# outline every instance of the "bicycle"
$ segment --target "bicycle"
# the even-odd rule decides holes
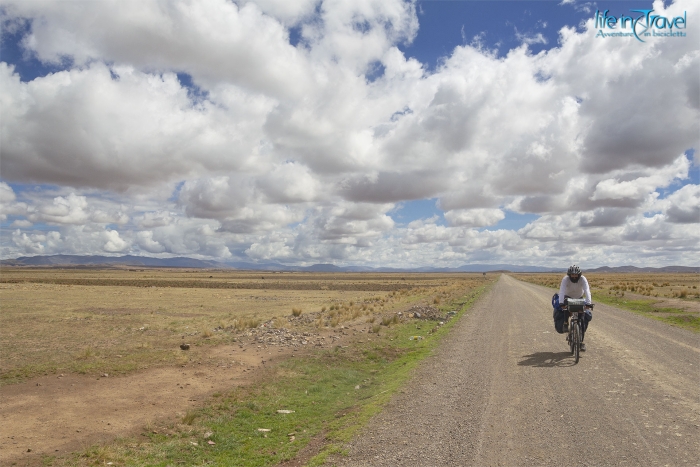
[[[566,339],[569,344],[571,354],[574,355],[575,365],[579,360],[583,336],[584,314],[586,309],[593,309],[594,304],[586,304],[584,299],[575,299],[567,298],[563,307],[561,308],[568,312],[569,318],[569,327],[567,337]]]

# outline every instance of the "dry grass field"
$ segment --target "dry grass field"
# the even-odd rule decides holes
[[[446,317],[448,312],[462,309],[499,275],[470,274],[285,273],[171,269],[69,269],[8,267],[0,269],[0,401],[4,435],[0,440],[0,464],[23,466],[46,465],[104,465],[116,458],[123,460],[113,465],[158,465],[149,456],[179,458],[192,454],[195,418],[207,413],[218,413],[224,418],[232,415],[217,404],[224,393],[252,394],[262,384],[276,387],[272,400],[261,394],[256,403],[278,404],[288,385],[322,386],[323,402],[314,407],[306,426],[321,430],[350,396],[336,384],[339,378],[363,376],[351,386],[380,379],[377,372],[380,367],[387,386],[379,392],[388,395],[407,370],[405,363],[426,356],[433,339],[449,327],[411,319],[411,309]],[[379,398],[361,399],[358,390],[353,405],[374,404]],[[405,361],[388,370],[389,363],[410,348]],[[418,343],[407,338],[417,331],[426,337]],[[293,456],[297,449],[291,443],[281,456]],[[253,459],[260,450],[251,448],[247,455]],[[403,333],[400,344],[393,342],[396,333]],[[244,465],[262,465],[250,458]],[[265,441],[248,438],[256,446]],[[186,342],[190,347],[186,351],[179,348]],[[296,400],[289,403],[295,407],[303,402]],[[290,398],[304,393],[292,391]],[[256,406],[244,401],[244,408]]]
[[[598,301],[623,308],[662,321],[700,333],[700,278],[698,274],[683,274],[665,273],[659,274],[603,273],[601,274],[584,274],[589,282],[594,301]],[[550,287],[558,290],[563,274],[516,274],[518,279]]]
[[[622,297],[627,293],[632,293],[649,297],[662,298],[700,299],[700,278],[698,274],[634,274],[607,273],[603,274],[586,274],[592,292],[600,292],[610,295]],[[558,289],[564,274],[520,274],[516,275],[519,279]]]
[[[492,280],[477,274],[274,273],[268,272],[212,271],[176,269],[95,269],[3,268],[0,277],[0,342],[4,354],[0,364],[0,386],[38,376],[59,373],[97,374],[123,374],[144,368],[183,364],[198,358],[197,349],[234,342],[240,333],[268,322],[292,315],[315,316],[310,326],[333,327],[365,317],[368,322],[399,307],[421,300],[437,304],[448,297]],[[178,345],[185,341],[193,345],[192,352],[182,353]]]

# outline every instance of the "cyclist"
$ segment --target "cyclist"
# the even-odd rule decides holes
[[[568,298],[584,298],[586,304],[591,305],[591,297],[590,288],[587,279],[581,273],[580,267],[574,264],[568,268],[566,276],[562,279],[559,291],[553,298],[555,329],[560,333],[564,333],[568,331],[567,314],[563,311],[559,302],[560,298],[563,297],[562,301]],[[585,332],[589,323],[592,319],[592,311],[586,308],[582,330],[582,341],[585,336]],[[581,343],[581,351],[586,351],[585,344]]]

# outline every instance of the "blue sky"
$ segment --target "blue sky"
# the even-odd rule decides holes
[[[631,9],[649,8],[650,2],[631,0],[622,0],[599,2],[564,2],[553,0],[530,1],[526,0],[430,0],[417,2],[420,29],[416,38],[410,45],[400,47],[402,51],[428,65],[432,69],[440,63],[440,59],[451,54],[455,47],[471,43],[477,38],[484,48],[495,51],[501,56],[522,44],[524,37],[536,40],[529,44],[530,50],[535,54],[559,45],[559,30],[563,27],[572,27],[582,32],[581,23],[589,19],[596,9],[609,9],[611,14],[628,14]],[[540,33],[545,42],[536,39]]]
[[[656,265],[695,263],[699,260],[700,184],[697,156],[699,102],[698,6],[690,0],[654,4],[656,15],[687,17],[686,36],[642,42],[620,37],[599,38],[588,25],[597,8],[615,16],[653,7],[651,1],[387,1],[306,0],[295,2],[215,0],[206,4],[181,0],[170,10],[155,2],[59,2],[43,5],[6,0],[1,7],[3,30],[0,54],[0,109],[3,113],[0,191],[0,257],[40,254],[103,254],[184,255],[218,260],[406,267],[430,265],[457,266],[471,261],[560,266],[571,260],[593,264],[639,264],[653,256]]]

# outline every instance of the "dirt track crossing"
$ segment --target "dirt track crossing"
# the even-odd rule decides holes
[[[598,305],[585,340],[589,349],[575,366],[563,336],[554,331],[551,313],[551,290],[503,276],[460,322],[440,348],[416,373],[415,378],[349,446],[349,457],[334,459],[339,466],[423,466],[660,465],[700,465],[700,335],[603,305]]]

